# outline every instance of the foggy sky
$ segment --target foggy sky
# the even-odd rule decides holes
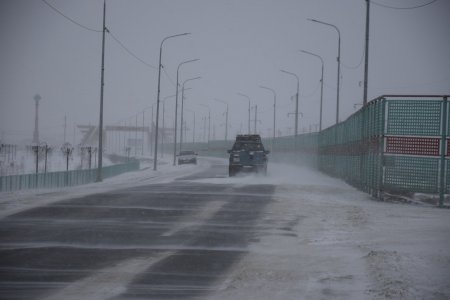
[[[273,110],[272,93],[258,87],[263,84],[277,91],[277,127],[284,134],[293,133],[294,119],[289,113],[294,111],[295,104],[290,98],[296,93],[296,80],[278,70],[285,69],[300,76],[300,131],[318,123],[320,91],[320,60],[297,51],[303,49],[321,55],[325,61],[324,92],[324,128],[334,124],[336,104],[337,48],[337,34],[332,28],[307,21],[312,18],[336,25],[341,31],[341,68],[340,121],[356,111],[355,104],[362,103],[364,62],[360,63],[363,56],[366,6],[363,0],[152,0],[107,0],[106,25],[110,32],[138,57],[154,67],[158,65],[160,43],[164,37],[185,32],[193,34],[165,41],[163,52],[163,63],[166,73],[161,76],[161,98],[175,94],[174,82],[178,63],[197,58],[201,60],[181,67],[180,81],[199,76],[200,80],[190,82],[185,86],[193,89],[186,92],[186,117],[189,127],[196,110],[197,131],[201,126],[201,118],[206,116],[208,110],[199,104],[210,105],[217,138],[223,139],[225,105],[213,99],[217,98],[230,103],[230,137],[241,129],[246,132],[248,101],[235,93],[246,93],[258,107],[258,128],[262,135],[271,134]],[[0,0],[0,137],[4,143],[31,142],[34,126],[34,94],[40,94],[40,139],[62,144],[64,115],[68,117],[67,136],[72,143],[74,124],[98,124],[101,62],[101,33],[89,31],[70,22],[38,0]],[[384,94],[450,94],[450,1],[440,0],[421,9],[406,10],[390,9],[371,4],[369,64],[369,100]],[[156,104],[157,69],[148,66],[130,55],[107,33],[106,38],[105,67],[104,124],[134,124],[136,114],[140,113],[139,121],[145,108],[146,125],[150,121],[151,105]],[[103,0],[81,0],[77,1],[47,0],[50,4],[80,24],[101,31]],[[412,6],[428,2],[428,0],[378,0],[375,2],[400,7]],[[174,98],[166,101],[166,123],[173,127]]]

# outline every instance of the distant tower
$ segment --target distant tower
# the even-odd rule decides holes
[[[35,103],[35,126],[33,136],[33,143],[39,143],[39,138],[38,121],[38,111],[39,101],[41,100],[41,96],[38,94],[37,93],[34,97]]]

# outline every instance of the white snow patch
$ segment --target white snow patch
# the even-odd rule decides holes
[[[249,252],[233,269],[217,294],[213,295],[214,299],[434,299],[450,299],[450,287],[448,281],[450,270],[450,211],[432,207],[380,202],[341,181],[307,168],[278,164],[270,164],[268,177],[253,175],[233,178],[198,180],[218,184],[229,183],[237,185],[256,184],[272,184],[276,186],[274,200],[266,209],[262,220],[256,228],[258,239],[250,245]]]

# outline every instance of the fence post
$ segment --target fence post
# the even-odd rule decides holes
[[[442,124],[441,151],[441,155],[440,178],[440,188],[439,207],[443,207],[444,205],[444,199],[446,187],[445,168],[446,157],[447,137],[447,112],[448,108],[447,103],[447,96],[443,97],[442,112]]]
[[[378,198],[383,199],[383,194],[382,194],[384,182],[384,152],[385,136],[387,131],[386,114],[386,108],[387,102],[385,97],[381,98],[381,114],[380,119],[382,120],[377,120],[377,122],[381,122],[380,130],[378,139],[379,139],[378,143],[379,147],[378,150],[379,154],[378,165],[379,163],[378,177],[377,192]]]

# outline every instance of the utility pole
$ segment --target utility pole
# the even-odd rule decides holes
[[[145,131],[145,111],[143,111],[142,122],[142,137],[141,152],[142,157],[144,154],[144,147]]]
[[[64,136],[63,143],[67,142],[66,141],[66,137],[67,121],[67,117],[65,114],[64,119]]]
[[[74,122],[73,133],[73,143],[75,146],[76,142],[76,125]]]
[[[369,23],[370,13],[370,0],[366,0],[366,22],[365,43],[365,61],[364,82],[364,89],[363,102],[363,106],[367,105],[368,99],[367,100],[368,80],[368,68],[369,48],[369,29],[370,21]]]
[[[228,118],[229,108],[227,104],[226,118],[225,127],[225,141],[227,141],[228,133]]]
[[[229,107],[228,103],[224,101],[219,99],[215,99],[216,101],[226,104],[227,108],[225,113],[226,117],[225,122],[225,141],[227,141],[228,133],[228,117]]]
[[[254,122],[254,134],[257,134],[257,105],[255,105],[255,115],[254,119],[255,117]]]
[[[195,115],[195,111],[194,111],[193,126],[193,145],[195,142],[195,126],[196,120]]]
[[[206,123],[207,117],[204,117],[203,120],[204,125],[203,123],[203,130],[204,128],[203,133],[203,141],[207,142],[206,141]]]
[[[166,133],[165,126],[165,102],[166,98],[164,98],[163,103],[163,107],[162,122],[162,126],[161,141],[161,145],[162,149],[161,153],[161,157],[163,157],[165,148],[164,139]]]
[[[46,142],[44,147],[45,153],[45,162],[44,169],[44,173],[47,173],[47,160],[49,147],[48,146]]]
[[[274,100],[273,107],[273,136],[271,146],[272,149],[270,150],[274,151],[274,142],[276,135],[275,137],[276,127],[276,93],[274,89],[264,86],[259,85],[261,86],[259,87],[270,91],[273,93],[273,102]]]
[[[296,97],[295,116],[295,130],[294,132],[295,136],[295,140],[297,140],[298,132],[298,123],[299,105],[298,101],[299,99],[299,78],[295,73],[289,72],[285,70],[279,70],[282,72],[290,75],[295,77],[297,81],[297,88]]]
[[[39,144],[39,137],[38,120],[38,113],[39,101],[42,99],[40,95],[38,94],[37,93],[34,97],[35,103],[35,126],[33,136],[33,143]]]
[[[97,176],[96,181],[101,183],[102,179],[102,165],[103,143],[103,107],[104,85],[104,69],[105,47],[105,33],[107,29],[105,24],[106,14],[106,1],[104,0],[103,13],[103,19],[102,42],[102,51],[101,74],[101,80],[100,103],[100,110],[99,125],[98,132],[99,130],[98,163]]]
[[[209,109],[208,118],[208,152],[210,149],[210,144],[211,128],[211,116],[210,111]]]
[[[135,157],[136,157],[137,153],[138,142],[137,138],[138,134],[137,136],[138,128],[138,114],[136,114],[135,123],[135,140],[134,144],[135,148],[134,146]]]
[[[194,80],[200,79],[202,77],[196,77],[194,78],[187,79],[183,82],[182,86],[181,107],[181,114],[180,133],[180,141],[179,150],[181,153],[183,141],[183,126],[186,124],[183,122],[184,108],[184,93],[185,89],[184,87],[187,82]]]
[[[247,98],[248,102],[249,102],[248,105],[248,134],[252,133],[250,131],[250,116],[251,112],[250,114],[251,106],[250,101],[251,101],[249,96],[246,95],[241,93],[237,93],[237,94],[246,98]]]
[[[191,33],[182,33],[184,34],[179,34],[166,37],[163,39],[160,45],[159,61],[158,70],[158,76],[157,95],[157,99],[156,106],[157,104],[156,113],[155,140],[154,159],[153,170],[156,171],[157,169],[157,162],[158,140],[159,118],[160,93],[160,88],[162,61],[162,51],[164,42],[168,39],[186,35],[188,35]],[[176,88],[178,92],[178,83],[176,87]],[[177,117],[175,114],[175,118]]]
[[[153,106],[152,104],[152,113],[151,118],[150,131],[151,133],[155,132],[153,130],[154,127],[153,124],[154,120],[153,117],[154,113]],[[150,142],[150,155],[153,155],[153,140],[151,137]]]

